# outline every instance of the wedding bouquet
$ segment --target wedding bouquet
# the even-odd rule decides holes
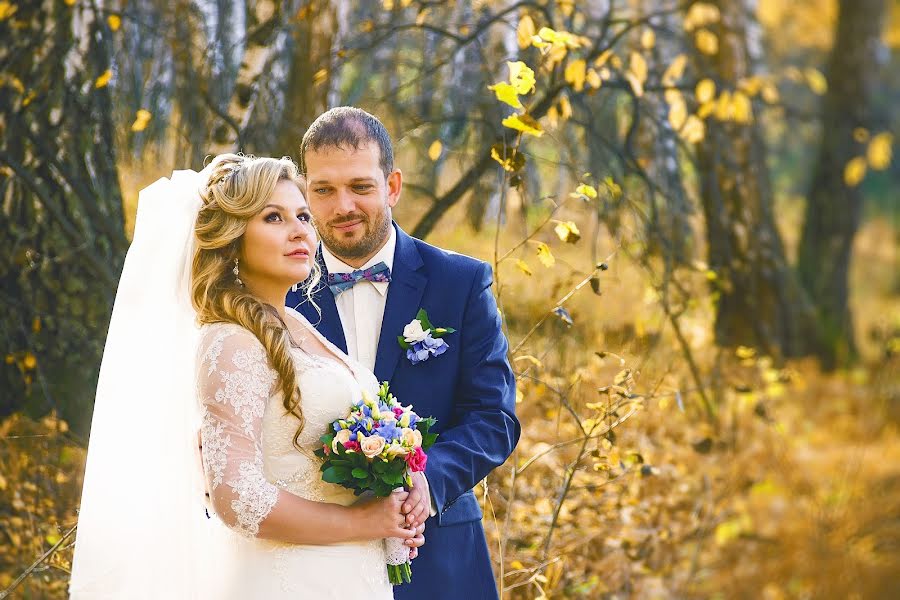
[[[422,418],[412,411],[412,406],[403,406],[389,391],[387,382],[382,382],[375,399],[367,392],[351,407],[348,416],[333,422],[328,432],[319,439],[323,445],[314,452],[324,460],[320,468],[323,480],[351,489],[357,496],[369,491],[379,497],[387,497],[396,487],[412,487],[411,473],[424,471],[427,460],[426,452],[433,444],[438,435],[429,431],[436,421],[433,417]],[[411,571],[408,549],[399,538],[386,539],[389,580],[395,585],[410,581]]]

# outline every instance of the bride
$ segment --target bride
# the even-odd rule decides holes
[[[366,600],[393,598],[385,567],[384,537],[403,537],[413,557],[424,540],[422,522],[405,526],[401,506],[408,493],[396,492],[389,497],[359,502],[349,490],[321,480],[314,449],[329,423],[342,416],[364,390],[377,390],[375,376],[331,344],[300,314],[283,306],[286,292],[296,281],[307,281],[310,290],[320,278],[315,258],[317,240],[296,167],[289,159],[256,158],[227,154],[215,158],[200,174],[182,170],[142,191],[134,239],[121,278],[98,382],[70,587],[71,598],[337,598],[364,592]]]

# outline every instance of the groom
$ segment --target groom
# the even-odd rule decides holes
[[[498,597],[478,504],[472,488],[510,455],[521,433],[515,413],[515,380],[506,357],[508,347],[491,289],[491,266],[472,258],[438,249],[408,235],[393,222],[391,210],[399,200],[402,184],[401,170],[394,168],[392,142],[379,119],[355,107],[339,107],[322,114],[309,128],[301,141],[300,164],[307,181],[307,200],[322,242],[317,257],[323,272],[323,282],[313,295],[322,315],[300,293],[290,292],[286,305],[298,308],[333,343],[373,371],[379,381],[390,381],[391,392],[421,415],[436,417],[438,440],[429,452],[424,476],[417,472],[405,510],[408,521],[426,521],[426,542],[413,564],[413,582],[395,588],[396,599],[494,599]],[[449,347],[436,346],[411,360],[397,339],[423,308],[433,326],[456,330],[441,338]]]

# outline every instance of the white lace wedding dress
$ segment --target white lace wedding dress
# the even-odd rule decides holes
[[[289,309],[289,317],[298,322],[308,335],[316,335],[340,361],[310,354],[296,348],[291,349],[297,374],[305,425],[298,440],[302,453],[292,444],[299,420],[285,411],[275,372],[268,365],[264,348],[251,332],[234,324],[204,325],[198,356],[198,386],[202,417],[203,462],[208,490],[219,507],[231,506],[218,515],[209,510],[217,555],[209,557],[215,573],[209,585],[211,597],[272,600],[282,598],[300,599],[359,598],[378,600],[394,598],[386,575],[384,541],[321,546],[286,544],[258,538],[259,525],[287,492],[310,500],[348,505],[357,500],[349,489],[323,482],[313,450],[321,444],[318,440],[331,422],[343,416],[365,388],[374,394],[378,388],[374,375],[324,339],[302,315]]]

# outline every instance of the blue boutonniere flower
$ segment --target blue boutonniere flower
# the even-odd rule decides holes
[[[444,353],[450,347],[442,337],[455,332],[454,328],[436,327],[431,324],[424,309],[420,309],[415,319],[405,326],[402,335],[398,336],[398,343],[406,352],[406,357],[414,365],[426,360],[432,356],[438,356]]]

